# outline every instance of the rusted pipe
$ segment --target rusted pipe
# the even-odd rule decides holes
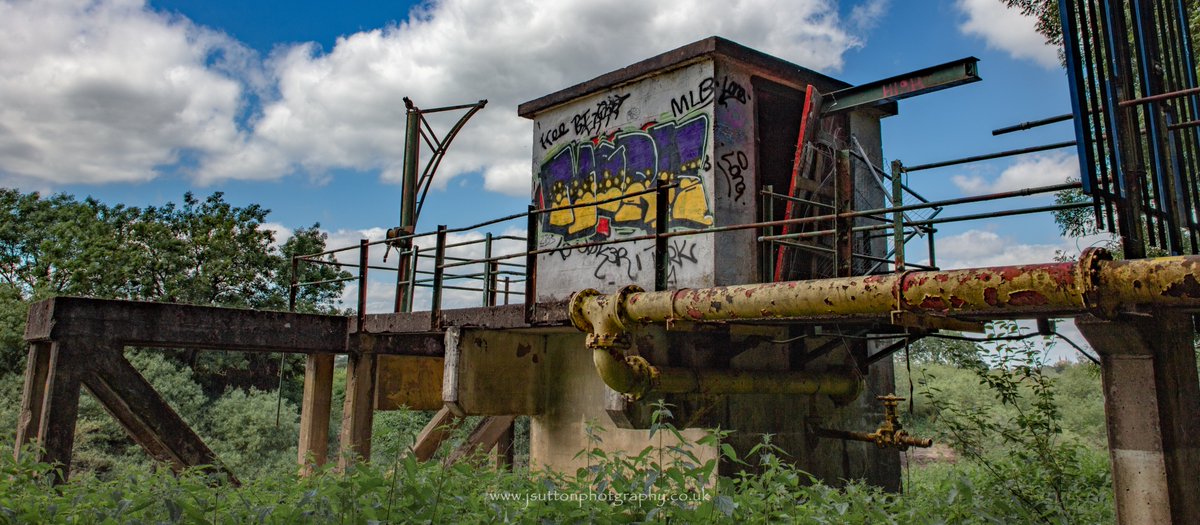
[[[824,372],[715,369],[658,368],[657,380],[652,391],[666,393],[740,394],[759,393],[801,395],[828,395],[840,402],[848,402],[858,397],[863,387],[862,381],[849,370]]]
[[[575,326],[587,333],[586,346],[592,350],[594,364],[602,380],[612,389],[636,399],[651,392],[676,393],[740,394],[744,393],[819,394],[829,395],[839,402],[853,400],[862,390],[861,380],[849,372],[829,372],[825,373],[673,368],[657,368],[639,355],[626,356],[623,351],[629,347],[627,317],[623,309],[630,295],[643,292],[638,286],[628,286],[607,297],[591,289],[576,293],[571,303],[570,316]]]
[[[830,393],[849,389],[844,379],[821,378],[822,386],[802,385],[808,379],[783,373],[768,373],[658,369],[639,356],[624,356],[630,326],[679,320],[704,321],[790,319],[795,320],[887,320],[896,311],[952,317],[991,318],[1070,317],[1089,313],[1104,318],[1148,308],[1200,309],[1200,256],[1188,256],[1116,261],[1103,249],[1086,249],[1079,261],[943,271],[909,271],[885,275],[755,284],[646,293],[634,285],[607,296],[590,289],[572,295],[569,314],[575,327],[587,333],[587,346],[593,350],[595,363],[606,385],[637,398],[651,391],[728,393],[793,389],[797,393]]]
[[[578,311],[597,312],[590,302],[607,304],[606,314],[621,316],[616,320],[589,319],[588,323],[575,325],[591,334],[590,325],[603,330],[638,323],[656,323],[671,320],[706,321],[784,319],[809,320],[885,320],[894,310],[973,318],[1027,318],[1043,316],[1068,317],[1091,313],[1103,318],[1143,308],[1177,308],[1200,309],[1200,256],[1191,256],[1115,261],[1103,249],[1087,249],[1078,263],[1068,262],[941,271],[913,271],[884,275],[742,285],[661,292],[633,292],[619,295],[620,304],[609,304],[611,298],[596,294],[575,296]],[[595,337],[612,338],[613,334],[601,333]]]

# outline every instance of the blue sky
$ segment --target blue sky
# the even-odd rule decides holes
[[[967,56],[978,56],[981,82],[900,102],[900,115],[884,120],[884,154],[913,164],[1074,138],[1069,122],[994,138],[990,129],[1069,112],[1065,74],[1028,19],[1005,9],[999,0],[890,1],[762,0],[727,1],[499,2],[492,0],[443,0],[416,6],[402,2],[364,2],[180,0],[0,0],[0,170],[0,185],[28,191],[58,191],[141,207],[179,200],[184,191],[222,191],[236,204],[260,203],[272,210],[269,220],[282,232],[319,221],[335,243],[349,243],[363,235],[377,236],[398,220],[398,175],[403,133],[403,95],[426,107],[490,99],[452,148],[420,221],[422,231],[439,224],[462,225],[521,210],[527,201],[532,136],[530,123],[515,116],[517,104],[715,33],[855,84]],[[1046,261],[1058,250],[1077,251],[1077,241],[1060,237],[1050,217],[1026,217],[950,225],[940,229],[939,262],[952,267]],[[910,185],[932,199],[1059,182],[1079,171],[1072,151],[1066,150],[912,174]],[[1048,204],[1050,197],[1030,198],[1018,205]],[[971,213],[990,208],[978,205],[944,213]]]

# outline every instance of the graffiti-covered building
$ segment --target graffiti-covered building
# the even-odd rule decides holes
[[[847,150],[857,154],[848,174],[853,183],[839,191],[853,200],[842,209],[876,207],[885,201],[881,181],[868,164],[881,165],[879,119],[895,112],[893,105],[843,112],[805,123],[805,115],[815,118],[813,93],[828,93],[848,87],[846,83],[714,36],[520,105],[519,114],[533,121],[532,197],[535,208],[553,210],[540,216],[539,248],[580,247],[539,255],[537,293],[538,301],[563,300],[585,287],[609,294],[628,285],[655,288],[655,232],[659,231],[656,184],[668,184],[665,232],[702,229],[827,213],[839,193],[834,153]],[[680,394],[662,396],[677,407],[676,416],[684,426],[734,428],[734,447],[747,451],[767,431],[809,471],[827,479],[863,478],[894,487],[898,471],[897,457],[869,444],[816,439],[806,435],[809,422],[848,428],[872,428],[881,418],[874,396],[892,391],[891,362],[885,359],[871,367],[867,394],[844,406],[825,396],[754,393],[731,395]],[[633,334],[634,351],[663,366],[757,370],[828,370],[852,367],[850,353],[866,350],[785,326],[705,326],[665,328],[646,327]],[[543,414],[533,416],[532,463],[560,468],[575,467],[574,452],[583,448],[584,425],[593,418],[604,426],[646,427],[650,403],[663,397],[633,401],[608,389],[597,375],[577,333],[549,337],[541,379]],[[833,246],[812,240],[813,250],[782,249],[759,241],[760,228],[671,237],[667,243],[667,288],[683,289],[837,276]],[[639,450],[645,431],[617,430],[605,446]],[[854,252],[877,253],[863,235]],[[848,271],[865,274],[869,267],[857,260]],[[598,242],[631,237],[640,239],[615,245]],[[797,157],[797,142],[808,144],[801,158]],[[793,230],[826,228],[829,224],[814,224]],[[771,193],[800,197],[786,200]]]

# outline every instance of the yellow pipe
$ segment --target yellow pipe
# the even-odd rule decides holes
[[[588,334],[587,343],[593,350],[598,371],[611,388],[637,397],[653,390],[701,391],[719,389],[727,392],[806,387],[780,387],[778,376],[747,372],[735,379],[727,371],[693,372],[696,376],[658,370],[638,356],[623,357],[620,350],[628,347],[626,326],[679,320],[704,321],[788,319],[812,321],[829,320],[881,320],[896,311],[987,319],[1093,314],[1104,317],[1147,308],[1200,309],[1200,256],[1115,261],[1102,249],[1087,249],[1078,263],[1069,262],[942,271],[906,272],[882,275],[649,292],[630,286],[608,297],[590,289],[573,295],[570,310],[573,325]]]
[[[940,271],[902,272],[893,274],[653,292],[624,292],[607,311],[621,315],[620,325],[665,322],[669,320],[708,321],[790,319],[811,321],[887,319],[890,313],[898,310],[937,315],[995,319],[1092,314],[1105,317],[1146,308],[1175,308],[1200,309],[1200,256],[1191,256],[1115,261],[1103,250],[1089,248],[1078,263],[1070,262]],[[575,295],[573,302],[606,301],[605,295]],[[586,332],[591,325],[575,324]],[[599,327],[617,326],[610,322]]]

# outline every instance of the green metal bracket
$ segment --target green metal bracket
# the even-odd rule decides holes
[[[824,95],[824,100],[821,111],[822,116],[857,108],[878,106],[913,96],[924,94],[981,80],[977,72],[977,57],[968,57],[943,64],[844,89]]]

